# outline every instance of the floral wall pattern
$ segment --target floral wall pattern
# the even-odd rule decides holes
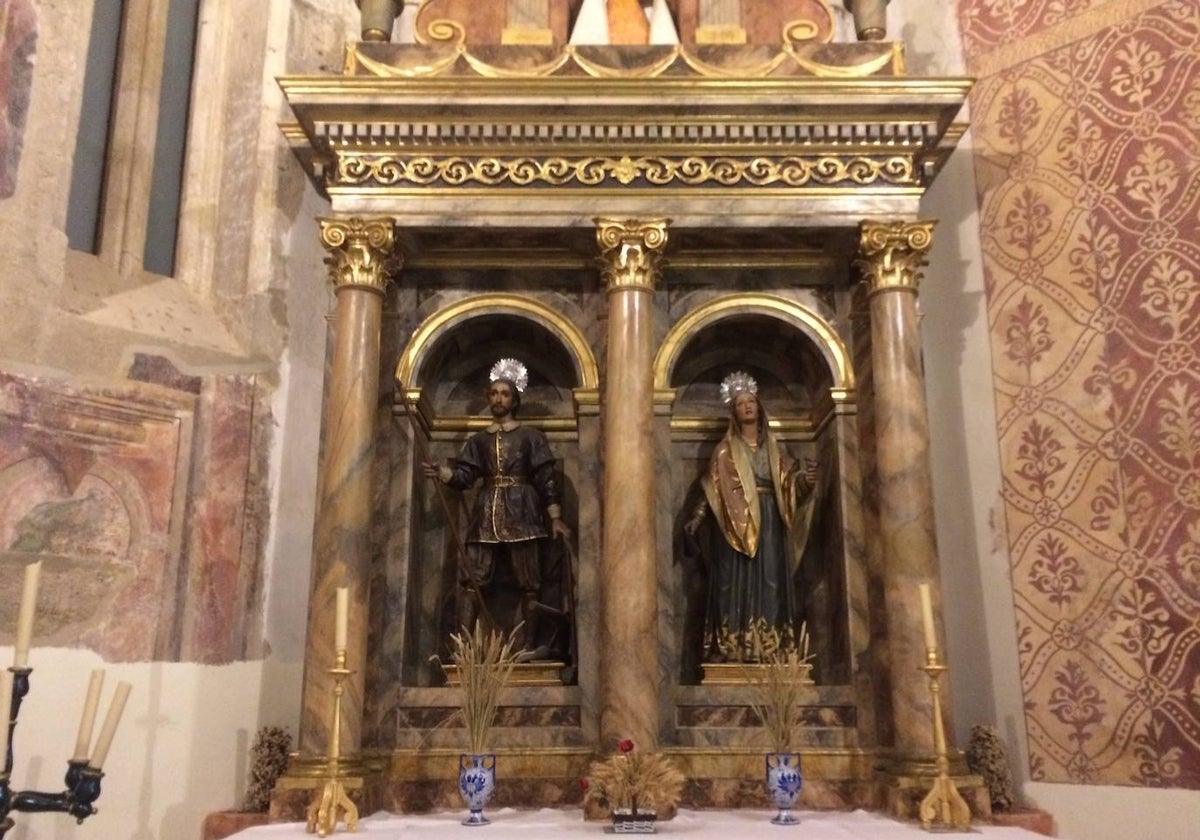
[[[1193,0],[959,0],[958,11],[969,72],[980,78],[971,100],[1005,508],[1033,780],[1195,788],[1200,786],[1200,5]]]

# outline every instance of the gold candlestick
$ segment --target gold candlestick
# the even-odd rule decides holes
[[[345,786],[340,776],[340,741],[341,701],[344,691],[343,682],[352,672],[346,668],[346,649],[337,650],[335,667],[328,672],[334,677],[331,735],[327,753],[329,777],[318,795],[314,796],[308,808],[306,830],[323,838],[334,832],[339,821],[339,812],[343,813],[347,831],[356,832],[358,824],[358,810],[347,794]]]
[[[938,649],[930,644],[927,648],[927,664],[921,668],[928,675],[932,704],[932,713],[937,769],[938,773],[930,791],[921,802],[919,814],[923,828],[927,830],[935,829],[965,831],[970,827],[970,809],[949,776],[949,765],[940,696],[940,678],[949,669],[939,662]]]

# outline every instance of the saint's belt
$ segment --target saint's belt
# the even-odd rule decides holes
[[[489,477],[485,479],[486,486],[493,487],[502,487],[523,485],[528,483],[526,478],[521,476],[502,475],[498,476]]]

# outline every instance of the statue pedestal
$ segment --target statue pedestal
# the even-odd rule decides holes
[[[515,665],[507,684],[513,687],[546,686],[560,686],[564,684],[562,673],[567,664],[560,661],[534,661]],[[462,684],[456,665],[448,664],[444,666],[447,687],[457,688]]]
[[[756,686],[762,684],[765,679],[765,671],[768,666],[761,663],[707,663],[702,666],[702,685],[745,685]],[[813,685],[814,681],[810,678],[803,680],[804,685]],[[811,673],[811,664],[807,670]]]

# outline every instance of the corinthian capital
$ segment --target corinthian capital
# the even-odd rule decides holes
[[[653,291],[661,274],[662,251],[668,239],[666,219],[641,220],[618,220],[601,218],[596,220],[597,230],[597,239],[601,252],[600,262],[604,281],[608,291],[631,288],[640,290]]]
[[[363,219],[355,217],[347,219],[320,219],[322,244],[329,253],[325,261],[329,269],[330,280],[338,290],[349,287],[368,289],[382,294],[390,278],[390,273],[398,268],[401,258],[394,250],[394,232],[392,220],[387,218]]]
[[[933,221],[908,223],[900,222],[886,224],[869,222],[862,223],[858,257],[853,262],[861,271],[871,294],[887,290],[902,290],[916,293],[922,276],[921,267],[927,264],[927,254],[932,242]]]

